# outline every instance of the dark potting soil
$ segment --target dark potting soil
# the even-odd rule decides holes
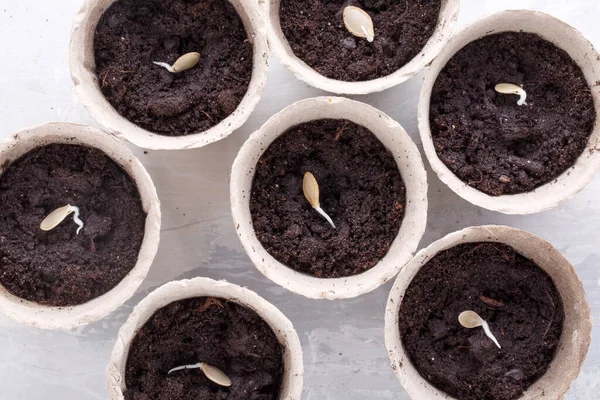
[[[254,229],[259,240],[268,252],[280,262],[298,271],[323,278],[345,277],[361,273],[371,268],[386,254],[397,235],[404,215],[405,199],[405,187],[393,156],[368,129],[346,120],[318,120],[299,125],[282,134],[265,152],[258,162],[252,188],[250,208]],[[335,221],[335,229],[313,209],[304,196],[302,186],[305,172],[311,172],[319,183],[321,208]]]
[[[201,297],[174,302],[156,312],[135,336],[128,355],[126,369],[126,400],[278,400],[283,374],[282,348],[270,326],[254,311],[224,299]],[[228,388],[220,386],[208,380],[199,369],[189,369],[168,373],[171,369],[179,366],[195,364],[203,362],[221,369],[232,380],[232,386]]]
[[[532,261],[520,255],[507,245],[490,243],[471,243],[459,245],[439,253],[420,270],[410,284],[402,302],[399,313],[402,342],[412,362],[424,377],[436,387],[461,400],[510,400],[518,398],[535,381],[544,374],[553,358],[561,335],[564,315],[561,298],[551,278]],[[492,332],[503,348],[498,348],[484,333],[483,328],[465,329],[458,323],[458,315],[465,310],[473,310],[489,323]]]
[[[581,70],[563,50],[534,34],[509,32],[488,36],[469,44],[458,52],[446,65],[435,82],[431,98],[430,121],[432,137],[438,157],[456,176],[469,185],[492,196],[527,192],[556,178],[575,163],[586,147],[596,116],[591,92]],[[518,96],[496,93],[494,88],[497,83],[510,83],[523,86],[527,94],[527,105],[517,106]]]
[[[52,144],[34,149],[12,163],[0,177],[0,277],[0,284],[18,297],[49,306],[65,306],[82,304],[107,292],[118,284],[136,264],[144,233],[145,217],[137,187],[125,171],[101,151],[84,146],[63,144]],[[68,204],[78,207],[84,226],[79,235],[71,214],[53,230],[45,232],[40,229],[40,223],[51,211]]]
[[[232,5],[226,0],[119,0],[109,7],[98,23],[94,39],[96,68],[102,92],[110,103],[121,115],[142,128],[164,135],[173,136],[186,135],[203,131],[217,124],[234,112],[248,89],[253,67],[253,50],[242,22]],[[182,55],[190,52],[199,52],[201,56],[199,63],[189,70],[174,74],[159,66],[154,65],[152,61],[165,62],[171,65]]]
[[[345,81],[365,81],[387,76],[398,70],[414,58],[423,48],[433,33],[437,24],[441,5],[441,0],[281,0],[279,12],[282,30],[295,55],[322,75],[334,79]],[[346,6],[357,6],[367,12],[372,18],[375,30],[375,37],[372,43],[351,34],[346,28],[343,21],[343,11]]]

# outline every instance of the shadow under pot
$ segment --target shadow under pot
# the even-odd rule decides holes
[[[160,219],[159,204],[154,186],[144,168],[128,149],[116,139],[92,128],[74,124],[58,123],[44,125],[16,134],[1,144],[0,204],[0,310],[15,320],[42,328],[69,328],[93,322],[114,310],[130,297],[145,277],[158,247]]]
[[[542,13],[526,11],[507,11],[483,18],[456,35],[433,64],[422,91],[419,109],[419,126],[426,154],[438,176],[458,194],[472,203],[492,210],[514,214],[525,214],[546,210],[568,199],[584,187],[600,168],[600,158],[595,150],[600,129],[597,123],[600,106],[600,88],[595,84],[600,78],[597,54],[590,43],[572,28],[558,20]]]
[[[393,368],[409,394],[413,399],[452,398],[463,400],[498,400],[535,399],[539,396],[555,399],[562,398],[579,372],[590,342],[591,321],[583,287],[573,268],[555,248],[532,234],[512,228],[499,226],[470,228],[451,234],[418,253],[401,272],[389,297],[386,315],[386,342]]]
[[[238,156],[232,172],[232,199],[234,219],[244,246],[259,269],[276,282],[295,292],[314,298],[340,298],[356,296],[376,288],[396,273],[400,260],[410,258],[422,235],[426,216],[426,186],[425,173],[418,153],[413,143],[399,125],[377,110],[364,104],[337,98],[317,98],[299,102],[278,114],[250,138]]]
[[[152,293],[138,305],[120,331],[108,368],[108,387],[112,400],[165,399],[191,399],[198,400],[229,399],[300,400],[303,370],[299,339],[289,320],[276,308],[249,290],[226,282],[200,278],[168,283]]]
[[[157,149],[173,149],[199,147],[227,136],[244,122],[260,98],[266,79],[266,43],[258,12],[258,6],[252,2],[216,0],[93,0],[85,3],[75,22],[71,50],[71,66],[77,92],[81,100],[97,119],[112,132],[142,147]]]
[[[267,34],[270,47],[284,65],[298,77],[311,85],[334,93],[363,94],[381,91],[403,82],[412,77],[434,59],[449,39],[458,15],[460,0],[409,0],[405,1],[387,0],[332,0],[299,1],[293,0],[266,0],[265,4],[267,15]]]

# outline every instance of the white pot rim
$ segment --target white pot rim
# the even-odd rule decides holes
[[[173,150],[199,148],[224,138],[240,127],[248,118],[259,101],[266,85],[268,64],[268,50],[264,25],[258,5],[253,1],[229,0],[240,16],[248,34],[248,39],[253,45],[253,68],[251,80],[247,92],[234,112],[221,122],[205,131],[183,136],[166,136],[148,131],[136,125],[120,115],[105,98],[100,89],[95,70],[95,62],[93,46],[96,25],[106,9],[117,0],[85,0],[73,23],[69,53],[71,77],[75,85],[75,91],[79,99],[95,119],[110,133],[139,147],[154,150]]]
[[[404,264],[414,255],[425,229],[427,216],[427,178],[420,154],[409,136],[399,124],[379,110],[367,104],[339,97],[317,97],[300,101],[282,110],[266,122],[258,131],[254,132],[242,147],[232,167],[230,192],[233,218],[237,233],[246,252],[258,270],[275,283],[295,293],[314,299],[338,299],[355,297],[373,290],[393,278]],[[257,161],[272,142],[290,128],[299,124],[324,118],[347,119],[369,129],[393,155],[406,187],[406,200],[405,213],[399,233],[385,256],[370,270],[350,277],[325,279],[298,272],[278,261],[265,250],[255,234],[249,209],[250,194]]]
[[[0,174],[8,167],[10,163],[35,148],[52,143],[77,144],[99,149],[125,170],[136,184],[146,216],[144,236],[136,264],[119,284],[106,293],[83,304],[74,306],[56,307],[46,306],[19,298],[0,286],[0,312],[17,322],[44,329],[70,329],[91,323],[101,319],[116,309],[132,296],[145,278],[156,254],[159,245],[161,216],[160,205],[154,184],[143,165],[124,144],[108,134],[88,126],[62,122],[60,123],[49,123],[24,130],[12,135],[0,144]]]
[[[136,306],[124,325],[120,328],[107,370],[107,385],[111,400],[124,400],[123,392],[125,388],[125,369],[130,346],[137,332],[157,310],[173,302],[184,299],[204,296],[224,298],[233,301],[254,311],[269,324],[283,348],[284,370],[280,400],[300,400],[302,391],[304,370],[302,356],[302,350],[298,336],[289,319],[273,305],[249,289],[224,281],[217,281],[207,278],[195,278],[193,279],[170,282],[153,291]]]
[[[411,361],[403,346],[399,329],[399,310],[406,290],[421,267],[440,252],[463,243],[480,242],[495,242],[507,244],[512,247],[519,253],[535,262],[538,266],[551,276],[562,298],[565,316],[561,338],[554,358],[547,372],[526,391],[520,400],[533,400],[543,398],[559,399],[563,397],[580,370],[588,350],[591,339],[592,320],[584,289],[574,268],[564,256],[552,245],[539,237],[526,231],[506,226],[487,225],[471,227],[449,234],[420,251],[402,270],[398,276],[388,298],[385,316],[385,342],[392,368],[404,388],[411,398],[416,400],[431,399],[455,399],[432,385],[422,377]]]
[[[390,75],[369,81],[353,82],[342,81],[328,78],[317,72],[294,54],[280,27],[279,10],[280,0],[264,0],[263,6],[265,15],[267,36],[269,47],[283,65],[299,79],[312,86],[336,94],[360,95],[383,91],[404,82],[412,77],[429,64],[442,50],[450,38],[459,14],[460,0],[443,0],[437,25],[432,35],[423,49],[414,58],[401,68]]]
[[[570,199],[584,188],[593,178],[600,169],[600,152],[596,151],[600,144],[600,86],[594,84],[600,80],[600,64],[596,61],[600,57],[590,42],[579,32],[565,23],[547,14],[528,10],[508,10],[483,17],[455,34],[431,65],[424,82],[418,107],[418,124],[425,154],[432,168],[443,183],[465,200],[480,207],[507,214],[529,214],[548,210]],[[452,56],[470,42],[489,35],[508,31],[519,31],[535,33],[566,51],[581,68],[591,89],[597,116],[593,131],[586,148],[573,166],[561,174],[558,178],[527,193],[511,195],[491,196],[469,186],[461,180],[439,159],[435,150],[431,134],[429,118],[430,101],[433,86],[440,72]]]

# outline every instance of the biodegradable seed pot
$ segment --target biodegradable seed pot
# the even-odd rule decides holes
[[[131,296],[146,276],[158,248],[160,227],[160,207],[155,188],[146,170],[130,151],[115,138],[91,127],[67,123],[51,123],[16,133],[0,144],[0,201],[3,205],[0,215],[0,312],[19,322],[47,329],[68,329],[96,321],[117,308]]]
[[[385,319],[385,339],[392,367],[410,397],[414,399],[471,399],[510,400],[515,399],[562,398],[579,372],[591,341],[591,318],[583,287],[572,265],[551,245],[535,235],[518,229],[502,226],[479,226],[452,233],[421,251],[402,269],[389,296]]]
[[[303,369],[302,352],[298,336],[291,323],[278,309],[252,291],[230,283],[203,278],[171,282],[155,290],[137,305],[125,324],[121,328],[107,369],[108,389],[112,400],[147,398],[219,399],[257,399],[300,400],[303,381]]]
[[[346,1],[342,0],[305,2],[290,0],[265,0],[265,6],[267,34],[270,48],[284,65],[300,79],[315,87],[338,94],[364,94],[381,91],[406,81],[430,63],[444,47],[450,37],[459,12],[459,0],[442,0],[374,1],[366,0]]]
[[[463,198],[478,206],[509,214],[526,214],[547,210],[570,198],[585,187],[600,168],[600,157],[596,150],[600,133],[600,87],[596,84],[600,79],[600,67],[596,61],[600,57],[591,44],[576,30],[551,16],[534,11],[505,11],[479,20],[456,35],[433,63],[425,80],[419,105],[419,127],[426,155],[432,167],[442,181]]]
[[[231,200],[234,223],[244,248],[255,265],[265,276],[291,291],[311,298],[324,299],[350,298],[373,290],[393,277],[402,265],[412,257],[425,229],[427,209],[427,189],[426,174],[416,146],[399,124],[378,110],[363,103],[337,97],[320,97],[296,102],[273,117],[243,145],[233,165],[231,181]]]
[[[175,0],[86,0],[74,23],[70,51],[71,73],[79,98],[97,120],[111,133],[142,147],[152,149],[179,149],[200,147],[225,137],[243,124],[258,102],[266,83],[267,51],[265,35],[257,4],[238,0],[225,1]]]

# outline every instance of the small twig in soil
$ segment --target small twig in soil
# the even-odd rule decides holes
[[[489,306],[495,308],[500,308],[504,307],[505,304],[501,301],[482,295],[479,298],[480,300]]]
[[[203,110],[199,110],[213,123],[215,122],[210,116],[208,113]]]
[[[553,309],[552,317],[551,317],[542,337],[542,341],[544,339],[548,332],[552,324],[556,314],[556,305],[553,300],[552,297],[547,290],[545,284],[546,280],[550,278],[551,277],[547,276],[542,284],[545,292],[551,303],[552,303]]]
[[[224,306],[220,300],[216,298],[212,297],[211,297],[206,300],[204,304],[194,311],[201,312],[199,313],[204,312],[208,309],[213,306],[217,306],[219,308],[224,308]]]
[[[336,141],[340,141],[339,140],[343,132],[348,124],[348,121],[346,121],[342,127],[337,131],[335,138]]]
[[[471,255],[480,248],[485,246],[489,244],[487,243],[482,243],[473,248],[472,250],[465,254],[465,256],[467,256]]]
[[[107,84],[106,80],[108,76],[109,72],[107,71],[106,71],[102,74],[101,75],[101,79],[102,81],[101,88],[103,88],[107,86]]]
[[[405,7],[406,7],[404,11],[398,18],[398,20],[401,20],[408,11],[409,9],[409,5],[408,0],[405,0]]]

